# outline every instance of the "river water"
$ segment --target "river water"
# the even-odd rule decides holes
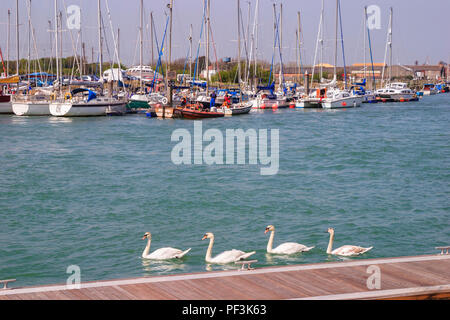
[[[358,259],[438,253],[434,246],[450,245],[450,94],[441,94],[410,103],[364,105],[359,108],[333,111],[290,109],[258,112],[240,116],[202,121],[203,130],[218,129],[225,137],[226,129],[279,129],[279,168],[275,175],[261,175],[261,166],[247,163],[231,165],[174,164],[170,155],[177,142],[170,141],[175,129],[184,129],[194,134],[194,122],[187,120],[158,120],[142,116],[72,118],[0,116],[0,279],[17,278],[15,286],[66,283],[68,265],[80,266],[82,281],[88,281],[237,268],[233,265],[207,265],[204,260],[208,242],[200,240],[206,231],[215,234],[214,255],[233,248],[257,253],[251,257],[259,260],[255,267],[335,261],[343,259],[327,255],[328,227],[335,228],[335,247],[348,244],[374,247]],[[156,262],[140,258],[146,243],[141,237],[148,231],[153,235],[151,251],[161,247],[193,248],[181,261]],[[268,237],[263,231],[269,223],[276,227],[275,246],[283,242],[298,242],[315,248],[308,252],[289,256],[266,255]]]

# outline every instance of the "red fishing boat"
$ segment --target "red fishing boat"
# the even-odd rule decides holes
[[[224,117],[224,112],[218,112],[214,110],[217,110],[213,107],[211,111],[207,108],[202,108],[202,106],[197,104],[192,104],[194,105],[188,105],[182,109],[176,109],[177,113],[179,112],[183,118],[190,119],[200,119],[207,118]]]

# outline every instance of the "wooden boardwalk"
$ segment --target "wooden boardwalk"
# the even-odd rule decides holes
[[[238,270],[210,272],[140,278],[82,283],[80,289],[69,289],[64,285],[56,285],[0,290],[0,300],[49,299],[80,300],[134,300],[149,299],[170,300],[174,299],[191,300],[243,300],[250,299],[261,300],[272,299],[430,299],[450,299],[450,255],[431,255],[376,259],[360,259],[347,261],[260,268],[242,271]],[[373,274],[370,270],[380,270],[380,289],[370,289],[367,284],[368,280]],[[8,286],[13,287],[14,282]]]

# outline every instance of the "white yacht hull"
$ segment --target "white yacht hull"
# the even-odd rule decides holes
[[[319,108],[323,107],[320,105],[322,104],[320,99],[301,99],[296,101],[295,106],[297,108]]]
[[[59,102],[55,102],[50,104],[50,111],[51,115],[59,117],[67,117],[90,116],[106,116],[107,112],[115,111],[125,113],[126,109],[126,102],[107,102],[85,103]]]
[[[416,99],[416,95],[413,93],[409,94],[403,93],[394,93],[392,94],[381,94],[379,95],[379,99],[384,102],[385,100],[390,101],[395,101],[399,102],[408,101]]]
[[[26,102],[12,102],[12,109],[15,115],[22,116],[46,116],[50,115],[49,104],[49,102],[28,102],[24,101]]]
[[[11,102],[1,102],[0,105],[0,114],[11,114],[13,113],[12,104]]]
[[[322,107],[328,109],[347,108],[354,107],[358,107],[362,104],[363,97],[359,96],[351,96],[353,97],[349,97],[338,99],[323,99],[322,103]]]

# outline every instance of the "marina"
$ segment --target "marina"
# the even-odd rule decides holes
[[[8,0],[8,10],[0,11],[0,28],[5,28],[7,37],[0,39],[0,161],[2,168],[0,181],[0,300],[271,300],[450,299],[449,217],[450,63],[441,58],[446,52],[433,52],[432,63],[414,61],[410,52],[417,43],[404,43],[411,26],[405,23],[405,4],[356,6],[337,0],[300,5],[293,2],[231,1],[226,5],[217,1],[199,0],[188,9],[193,16],[185,20],[186,3],[174,0],[164,2],[137,0],[125,8],[115,1],[54,0],[42,6],[31,0]],[[376,14],[382,15],[383,26],[376,26]],[[82,287],[68,288],[72,279]]]

